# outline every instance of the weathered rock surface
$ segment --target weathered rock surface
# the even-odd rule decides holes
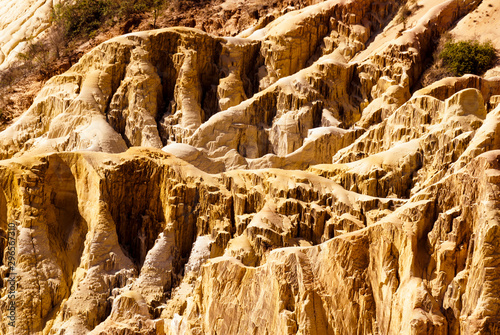
[[[57,4],[65,4],[65,0],[59,1],[45,0],[35,1],[31,0],[23,1],[7,1],[2,1],[2,10],[0,13],[0,71],[16,63],[18,53],[25,51],[30,42],[35,42],[41,38],[51,25],[51,15],[54,8]]]
[[[497,334],[500,330],[499,220],[500,190],[500,79],[490,72],[484,77],[447,78],[414,92],[414,88],[440,34],[466,23],[480,10],[491,7],[472,0],[454,1],[423,0],[416,2],[361,0],[329,0],[298,10],[290,8],[275,20],[264,20],[235,37],[220,38],[192,28],[172,28],[128,34],[111,40],[95,48],[64,74],[49,79],[30,109],[0,135],[0,270],[3,280],[0,287],[0,334],[7,334],[8,280],[11,271],[6,262],[7,223],[17,223],[17,257],[16,334]]]

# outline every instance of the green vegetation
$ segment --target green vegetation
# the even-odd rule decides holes
[[[168,4],[172,10],[180,0],[79,0],[61,5],[57,5],[53,8],[52,17],[52,25],[43,38],[27,38],[24,42],[26,47],[17,56],[18,61],[0,72],[0,130],[4,120],[10,119],[18,106],[14,106],[10,99],[13,87],[26,85],[30,82],[37,81],[44,81],[51,77],[67,70],[80,56],[79,46],[116,25],[121,30],[129,31],[131,22],[134,27],[138,24],[150,21],[150,25],[145,28],[156,28],[158,19],[163,16]],[[33,99],[29,97],[23,100],[29,105]]]
[[[25,52],[17,54],[18,59],[22,61],[22,63],[26,69],[26,71],[31,71],[34,69],[38,69],[42,71],[48,71],[49,64],[51,60],[50,50],[50,46],[41,42],[34,42],[30,39],[27,46]]]
[[[156,28],[157,19],[166,4],[166,0],[80,0],[73,3],[55,6],[52,13],[52,26],[43,40],[35,41],[32,37],[26,40],[26,47],[17,57],[19,62],[5,70],[0,71],[0,90],[13,85],[29,75],[37,75],[41,80],[45,80],[65,69],[73,63],[74,56],[71,51],[82,41],[94,37],[100,29],[105,29],[115,24],[124,22],[140,15],[148,17],[145,13],[150,13],[151,27]]]
[[[477,41],[461,41],[455,42],[451,40],[446,42],[442,51],[439,55],[447,69],[453,73],[454,75],[461,76],[465,74],[473,74],[480,75],[493,66],[496,59],[496,51],[491,42],[481,43]]]
[[[72,38],[83,35],[89,35],[100,27],[103,23],[110,10],[108,1],[102,0],[82,0],[70,5],[63,6],[61,5],[57,5],[54,11],[54,18],[56,23],[63,26],[65,33],[68,38]]]
[[[416,0],[407,0],[400,8],[397,15],[397,22],[399,23],[403,23],[403,30],[406,30],[407,26],[408,20],[414,13],[418,9],[422,8],[422,5],[419,5]]]
[[[408,18],[412,15],[412,11],[406,2],[400,9],[399,13],[398,14],[398,21],[399,23],[403,23],[403,29],[406,29],[406,26]]]
[[[63,27],[67,39],[72,39],[80,37],[91,37],[98,29],[115,20],[126,19],[132,15],[145,13],[151,11],[154,18],[154,27],[160,10],[164,4],[164,0],[81,0],[73,4],[56,6],[53,13],[53,18],[56,24]]]

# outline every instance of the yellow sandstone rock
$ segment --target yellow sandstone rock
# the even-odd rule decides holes
[[[493,8],[472,0],[423,0],[419,1],[327,0],[296,11],[292,8],[275,20],[268,18],[236,37],[216,37],[193,28],[171,28],[129,34],[111,39],[92,50],[67,72],[49,80],[30,108],[0,135],[0,297],[0,334],[8,334],[9,269],[6,260],[8,222],[16,223],[16,334],[194,334],[413,334],[418,335],[497,334],[500,328],[499,223],[500,189],[500,79],[489,72],[486,77],[467,75],[460,78],[447,78],[415,91],[434,45],[432,41],[451,28],[456,36],[478,11]],[[239,4],[227,1],[228,8]]]

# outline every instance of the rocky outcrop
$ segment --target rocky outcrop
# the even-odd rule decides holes
[[[310,173],[297,171],[291,175],[282,170],[238,171],[211,176],[160,151],[135,149],[119,155],[92,153],[68,153],[4,161],[2,170],[4,209],[9,218],[18,219],[18,277],[23,294],[17,296],[18,329],[58,333],[62,331],[120,333],[133,329],[144,334],[177,328],[187,332],[247,333],[250,327],[258,332],[289,333],[302,332],[323,334],[337,331],[447,333],[450,329],[465,332],[493,330],[496,301],[488,292],[495,289],[495,274],[480,274],[483,262],[495,262],[491,242],[494,237],[496,178],[499,152],[489,151],[473,159],[465,167],[420,191],[409,200],[376,198],[347,191],[336,183]],[[487,285],[484,293],[474,294],[476,285]]]
[[[29,110],[0,135],[0,274],[0,333],[8,334],[8,278],[12,272],[6,261],[7,223],[15,223],[17,256],[16,334],[494,334],[499,330],[498,227],[500,156],[500,80],[493,76],[448,78],[414,91],[437,37],[485,6],[476,1],[423,1],[418,2],[329,0],[299,10],[287,9],[276,19],[259,19],[259,23],[235,37],[217,37],[193,28],[172,28],[128,34],[99,45],[65,73],[49,80]]]
[[[264,263],[269,249],[303,243],[316,244],[335,235],[330,217],[346,215],[353,221],[366,222],[364,213],[372,210],[398,207],[402,202],[361,196],[344,190],[336,184],[325,179],[303,172],[291,178],[282,170],[271,170],[262,173],[241,171],[216,177],[208,175],[181,161],[161,152],[136,149],[114,156],[93,153],[83,154],[57,154],[5,162],[3,169],[5,208],[8,217],[19,221],[17,270],[23,294],[17,297],[18,330],[27,329],[34,332],[45,330],[57,334],[63,331],[88,332],[105,320],[98,329],[109,323],[119,323],[122,308],[129,309],[145,322],[161,311],[171,289],[179,280],[197,235],[213,234],[212,257],[216,256],[217,245],[222,253],[231,236],[244,236],[253,249],[254,264]],[[43,321],[48,317],[54,320],[47,324]],[[13,190],[8,183],[18,185]]]
[[[186,143],[203,150],[211,159],[224,163],[227,170],[239,166],[232,164],[272,154],[281,157],[299,150],[306,151],[305,144],[318,140],[324,142],[336,137],[359,119],[359,102],[351,85],[355,67],[347,62],[347,54],[353,55],[363,48],[369,37],[388,21],[397,7],[392,1],[381,7],[369,0],[358,4],[329,1],[298,11],[291,11],[258,31],[248,31],[243,37],[220,39],[192,29],[180,28],[133,34],[106,42],[85,56],[65,74],[50,80],[27,113],[8,129],[2,139],[3,158],[25,151],[35,152],[81,150],[123,152],[126,146],[140,145],[160,148],[172,141]],[[310,163],[326,163],[339,148],[334,146],[326,150],[318,150]],[[380,15],[380,23],[363,26],[374,10]],[[220,131],[225,135],[214,140],[210,138]],[[277,143],[282,134],[287,138],[286,143]],[[79,115],[82,110],[92,110],[93,114]],[[308,32],[310,39],[295,38]],[[349,135],[344,144],[350,143],[355,136]],[[269,165],[270,160],[265,162],[252,164]],[[275,168],[286,165],[277,163]]]
[[[51,26],[51,15],[54,9],[54,5],[63,4],[67,1],[46,1],[25,1],[21,2],[13,1],[6,1],[3,5],[2,13],[0,13],[0,70],[3,70],[15,64],[17,60],[17,55],[21,52],[25,52],[29,44],[41,40]]]
[[[146,146],[160,148],[173,142],[192,145],[216,165],[224,164],[224,170],[245,167],[305,168],[309,165],[327,163],[338,150],[352,143],[361,132],[349,128],[355,123],[364,128],[379,123],[410,98],[409,90],[423,71],[422,64],[431,47],[430,37],[437,36],[457,19],[478,4],[470,1],[456,9],[456,2],[443,2],[422,16],[423,9],[416,7],[413,28],[397,33],[402,35],[394,42],[376,33],[387,23],[390,35],[398,30],[397,3],[390,1],[383,5],[369,0],[354,3],[330,0],[298,11],[292,11],[257,30],[257,26],[234,38],[217,38],[193,29],[179,28],[137,33],[113,39],[94,49],[67,72],[50,80],[27,112],[0,136],[3,159],[26,152],[39,153],[50,151],[91,150],[115,153],[124,151],[128,146]],[[498,81],[491,80],[483,86],[488,97],[498,90]],[[464,83],[465,87],[482,87],[479,83]],[[378,20],[370,20],[374,14]]]

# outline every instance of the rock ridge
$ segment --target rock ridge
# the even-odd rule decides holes
[[[500,159],[500,80],[493,69],[482,76],[449,77],[418,89],[418,83],[439,36],[447,32],[461,34],[459,28],[489,7],[494,15],[497,6],[483,1],[422,0],[418,1],[326,0],[301,9],[289,8],[275,18],[268,17],[234,37],[218,37],[194,28],[170,28],[126,34],[107,41],[90,51],[65,73],[50,79],[27,111],[0,134],[0,310],[0,334],[9,334],[7,280],[11,272],[6,261],[7,224],[16,222],[17,256],[16,334],[172,334],[409,334],[422,335],[495,334],[500,328],[498,263]]]

